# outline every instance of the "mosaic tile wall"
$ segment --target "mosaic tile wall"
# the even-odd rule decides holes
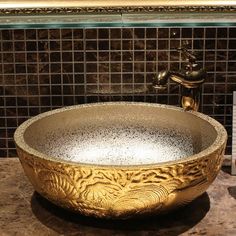
[[[68,105],[96,102],[115,101],[139,101],[179,105],[180,99],[179,94],[180,90],[179,86],[169,82],[167,90],[156,93],[151,87],[152,81],[158,71],[165,69],[178,70],[183,66],[184,60],[175,48],[187,43],[190,49],[196,53],[200,64],[208,70],[208,77],[203,87],[201,111],[215,118],[225,126],[229,135],[227,154],[231,153],[232,103],[232,93],[236,88],[236,28],[115,28],[111,29],[54,29],[4,30],[0,31],[0,142],[0,157],[16,156],[13,135],[15,128],[30,117],[49,110]]]

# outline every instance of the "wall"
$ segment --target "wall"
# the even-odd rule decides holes
[[[157,93],[151,89],[152,80],[158,71],[165,69],[178,70],[183,66],[184,62],[179,53],[174,49],[188,42],[190,47],[196,54],[201,65],[207,69],[208,77],[202,89],[202,104],[201,111],[215,118],[225,126],[229,135],[227,153],[231,153],[232,105],[232,93],[236,88],[236,28],[120,28],[111,29],[54,29],[4,30],[0,31],[0,142],[0,157],[16,156],[13,135],[15,128],[30,117],[49,110],[64,106],[83,103],[113,101],[139,101],[179,105],[180,99],[179,94],[180,90],[178,85],[169,82],[167,90]]]

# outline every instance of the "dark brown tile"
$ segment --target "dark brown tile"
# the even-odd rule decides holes
[[[73,33],[72,29],[61,29],[61,36],[63,40],[66,39],[72,39],[72,33]]]
[[[79,40],[80,41],[74,41],[74,50],[77,51],[77,50],[80,51],[84,49],[84,45],[83,41]]]
[[[123,28],[122,31],[122,38],[126,39],[130,39],[133,38],[133,29],[131,28]]]
[[[146,56],[145,60],[148,61],[156,61],[157,59],[157,52],[155,51],[147,51],[145,55],[146,55]]]
[[[158,38],[169,38],[169,29],[167,28],[159,28],[158,31]]]
[[[71,96],[64,96],[63,99],[63,106],[70,106],[74,104],[74,98]]]
[[[52,51],[60,51],[61,47],[61,42],[58,40],[54,40],[56,41],[50,41],[49,43],[51,52]]]
[[[86,29],[85,32],[85,38],[88,39],[96,39],[97,38],[98,32],[97,31],[99,30],[95,29]]]
[[[20,29],[19,30],[17,29],[18,30],[13,30],[14,41],[15,40],[24,40],[25,36],[25,34],[24,30]]]
[[[227,40],[217,40],[217,49],[227,49],[228,45],[228,44]]]
[[[112,40],[110,43],[110,48],[113,52],[113,50],[118,51],[116,50],[121,50],[121,41],[119,40]]]
[[[49,39],[49,31],[46,29],[39,29],[38,32],[38,38],[41,39]]]
[[[134,61],[144,61],[144,52],[141,52],[137,51],[139,52],[134,52]]]
[[[159,29],[155,28],[146,28],[146,38],[158,39],[157,38],[157,30]]]
[[[79,63],[74,63],[74,72],[76,73],[80,73],[84,72],[85,66],[83,62]]]
[[[211,61],[215,61],[216,53],[215,51],[211,50],[207,51],[205,51],[205,61],[207,62]]]
[[[192,38],[193,36],[193,29],[191,28],[182,28],[182,33],[181,31],[182,35],[182,38]]]
[[[6,63],[13,63],[14,61],[14,54],[12,53],[3,53],[3,62]],[[17,62],[19,62],[18,59]],[[25,58],[24,56],[23,58]]]
[[[121,63],[111,63],[110,66],[110,73],[112,73],[112,74],[117,72],[121,72],[122,71],[121,66],[122,66]]]
[[[157,50],[157,40],[146,40],[146,49],[149,50]]]
[[[118,28],[113,28],[111,29],[110,30],[110,35],[111,39],[120,39],[121,37],[121,33],[122,29]]]
[[[180,47],[180,40],[170,40],[170,49],[174,49],[174,50]]]
[[[161,50],[167,50],[169,47],[169,40],[158,40],[158,49]]]
[[[229,57],[227,53],[227,51],[218,51],[216,57],[217,55],[216,60],[219,61],[227,61]]]
[[[204,28],[194,28],[193,31],[193,37],[196,38],[204,38],[205,31]]]
[[[217,38],[227,38],[228,36],[228,28],[217,28]]]
[[[85,55],[86,59],[85,57],[86,61],[96,61],[97,59],[97,53],[95,52],[87,52]]]
[[[98,71],[97,63],[86,63],[86,72],[89,72],[87,73],[92,72],[94,73]]]
[[[13,51],[13,42],[2,42],[2,50],[5,51]]]
[[[178,28],[171,28],[170,31],[170,38],[180,38],[180,29]]]
[[[233,27],[229,29],[229,38],[236,38],[236,28]]]
[[[206,30],[205,34],[206,38],[215,38],[216,36],[216,28],[206,28]]]
[[[13,31],[11,30],[2,30],[1,32],[1,36],[2,40],[13,40]]]
[[[122,80],[121,81],[122,77],[121,79],[121,74],[116,73],[118,74],[113,74],[111,77],[111,83],[121,84]]]
[[[206,49],[208,49],[212,50],[216,48],[216,41],[214,40],[205,40],[205,45]]]
[[[143,39],[145,38],[145,28],[138,28],[134,29],[134,38]]]
[[[66,41],[62,41],[61,45],[62,49],[63,52],[63,50],[66,51],[71,51],[72,49],[72,41],[68,41],[70,40]]]
[[[236,49],[236,40],[229,40],[229,49]]]
[[[124,62],[122,69],[123,72],[131,72],[133,68],[133,64],[131,63],[127,63],[129,62],[125,63]]]
[[[77,40],[78,39],[83,39],[84,35],[84,30],[82,29],[74,29],[72,30],[73,34],[73,38]]]
[[[109,29],[98,29],[98,38],[101,39],[109,39]]]
[[[100,40],[98,43],[98,49],[102,51],[107,50],[111,49],[110,48],[110,41],[108,40]]]
[[[144,72],[144,67],[145,69],[144,63],[140,62],[140,63],[135,62],[133,68],[134,71],[139,72]]]
[[[115,52],[111,52],[110,55],[111,62],[112,61],[121,61],[121,53],[119,52],[113,51]]]
[[[49,39],[57,39],[61,38],[61,30],[59,29],[51,29],[48,31]]]
[[[98,48],[97,41],[86,41],[85,50],[97,50]]]
[[[99,61],[103,62],[104,61],[109,61],[110,56],[109,58],[109,52],[98,52],[99,57]]]
[[[110,69],[110,63],[99,63],[99,73],[109,73]]]
[[[202,50],[204,46],[204,40],[202,39],[197,39],[193,41],[193,49],[196,50],[196,49],[199,50],[199,49]]]

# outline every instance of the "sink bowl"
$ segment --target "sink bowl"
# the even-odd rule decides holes
[[[43,113],[28,120],[18,127],[14,136],[18,154],[25,173],[37,192],[55,204],[60,206],[86,215],[107,218],[127,218],[165,212],[188,203],[206,191],[217,175],[221,167],[227,138],[227,134],[223,126],[215,120],[203,114],[192,111],[185,111],[181,108],[156,104],[120,102],[122,103],[100,103],[67,107]]]

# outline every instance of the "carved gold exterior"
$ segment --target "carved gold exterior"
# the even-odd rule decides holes
[[[220,146],[211,154],[194,160],[187,160],[170,164],[122,167],[102,167],[90,165],[76,165],[64,163],[38,158],[17,147],[19,157],[25,172],[35,189],[39,193],[57,205],[79,212],[85,215],[109,218],[127,218],[140,215],[153,214],[164,212],[185,204],[191,201],[206,191],[209,185],[213,182],[221,167],[225,147],[225,143]]]

